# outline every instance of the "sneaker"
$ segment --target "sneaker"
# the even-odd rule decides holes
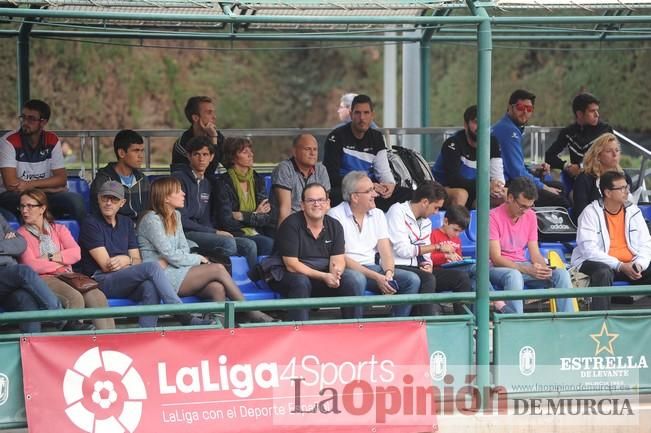
[[[254,323],[263,323],[278,322],[279,320],[263,312],[259,311],[250,311],[245,313],[245,315],[248,319],[249,322]]]
[[[190,320],[189,326],[206,326],[215,325],[216,321],[212,319],[208,318],[192,317],[191,322]]]
[[[90,323],[85,323],[80,321],[76,321],[72,320],[74,321],[67,321],[65,325],[63,326],[62,331],[83,331],[94,330],[95,326],[94,325]]]
[[[496,311],[501,314],[512,314],[516,313],[516,311],[513,307],[508,304],[504,303],[506,304],[501,308],[498,309],[496,306]]]

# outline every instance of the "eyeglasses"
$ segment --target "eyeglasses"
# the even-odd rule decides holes
[[[18,205],[18,210],[22,211],[23,209],[27,209],[31,211],[32,209],[37,208],[43,206],[42,204],[33,204],[27,203],[29,204],[22,204]]]
[[[527,112],[528,113],[532,113],[534,110],[534,106],[532,105],[528,105],[521,103],[517,103],[519,104],[512,104],[512,106],[516,108],[519,111]]]
[[[628,192],[630,189],[630,187],[627,183],[627,185],[619,187],[608,188],[609,190],[616,191],[624,191]]]
[[[27,121],[30,122],[37,122],[43,119],[39,117],[28,115],[19,115],[18,118],[21,122]]]
[[[104,196],[100,196],[100,200],[107,203],[110,202],[115,204],[121,201],[121,199],[113,196],[105,195]]]
[[[324,204],[329,200],[326,198],[315,198],[317,199],[311,198],[309,198],[304,200],[304,202],[308,205]]]
[[[374,187],[372,187],[365,191],[355,191],[352,193],[357,194],[368,194],[374,192]]]
[[[530,205],[520,203],[516,198],[514,201],[518,207],[521,211],[526,211],[532,208],[534,205],[533,203]]]

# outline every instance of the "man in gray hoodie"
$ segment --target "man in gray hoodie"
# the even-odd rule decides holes
[[[98,192],[102,185],[109,180],[117,181],[124,186],[126,203],[119,209],[119,214],[129,217],[135,223],[141,212],[147,209],[149,201],[149,180],[140,169],[144,158],[144,140],[138,133],[132,130],[120,130],[114,138],[114,151],[118,162],[109,163],[97,172],[95,179],[92,183],[90,196],[92,213],[99,215]]]

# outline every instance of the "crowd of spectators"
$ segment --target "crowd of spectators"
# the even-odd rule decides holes
[[[151,182],[142,171],[144,140],[135,130],[121,130],[114,138],[115,159],[97,172],[90,188],[90,214],[81,196],[68,190],[61,143],[57,135],[45,129],[51,114],[49,104],[36,99],[24,103],[19,128],[0,137],[0,263],[0,305],[7,311],[107,306],[107,298],[129,298],[143,304],[180,303],[185,295],[216,301],[246,299],[228,271],[229,256],[244,256],[253,275],[267,279],[271,288],[285,297],[360,296],[368,291],[387,295],[475,291],[475,266],[462,257],[459,235],[467,229],[477,195],[477,106],[468,106],[463,115],[463,128],[446,140],[432,170],[434,178],[410,189],[396,184],[384,138],[374,122],[374,103],[367,95],[345,94],[338,109],[341,122],[324,140],[324,163],[319,162],[316,137],[304,133],[294,138],[291,157],[274,167],[269,197],[263,176],[254,171],[254,146],[249,138],[224,136],[217,127],[213,99],[198,95],[187,100],[185,113],[190,125],[172,146],[171,175]],[[611,127],[599,120],[599,101],[591,94],[578,94],[572,105],[576,123],[564,128],[546,153],[546,162],[534,167],[525,164],[522,139],[526,125],[534,114],[536,95],[520,88],[510,95],[504,116],[493,125],[490,141],[490,193],[489,242],[491,290],[520,290],[537,287],[573,288],[568,269],[552,267],[540,251],[534,206],[555,206],[570,209],[579,229],[569,268],[585,274],[593,286],[611,286],[615,279],[646,285],[650,280],[651,236],[639,208],[630,202],[631,179],[619,166],[621,148]],[[396,304],[391,309],[393,316],[441,314],[442,306],[431,302],[418,305]],[[74,269],[97,281],[97,288],[82,293],[59,277]],[[113,319],[95,319],[93,325],[74,320],[56,324],[63,329],[115,328]],[[494,302],[495,311],[523,313],[523,301]],[[184,314],[176,317],[183,325],[210,325],[215,319]],[[54,217],[76,219],[81,227],[78,241]],[[309,309],[290,309],[285,318],[292,320],[308,320]],[[362,307],[342,307],[343,318],[362,318]],[[266,323],[276,318],[254,310],[245,319]],[[558,311],[575,311],[570,298],[557,299]],[[156,327],[158,317],[139,317],[140,327]],[[595,297],[593,309],[609,309],[609,298]],[[442,209],[447,210],[441,227],[432,227],[432,218]],[[38,332],[40,323],[22,323],[22,332]],[[18,216],[23,226],[13,231],[6,220]],[[560,169],[563,182],[550,179],[550,169]],[[455,314],[467,311],[461,303],[452,305]],[[559,158],[567,147],[570,161]]]

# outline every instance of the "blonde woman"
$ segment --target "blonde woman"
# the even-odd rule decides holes
[[[572,217],[576,223],[579,216],[584,209],[593,201],[601,198],[601,194],[599,188],[599,179],[602,174],[610,171],[623,172],[630,189],[632,182],[631,178],[624,171],[620,165],[621,151],[620,144],[615,135],[611,133],[605,133],[596,138],[589,150],[585,153],[583,161],[583,171],[576,178],[573,189],[573,200]]]
[[[166,177],[153,182],[150,191],[150,204],[153,209],[144,215],[138,225],[138,238],[141,254],[145,262],[158,261],[179,296],[194,296],[219,302],[225,300],[226,296],[235,301],[244,301],[244,296],[223,265],[209,262],[207,258],[201,255],[191,253],[183,231],[179,209],[183,207],[185,202],[185,194],[178,179],[173,177]],[[273,318],[260,311],[248,312],[250,321],[263,322],[273,321]]]

